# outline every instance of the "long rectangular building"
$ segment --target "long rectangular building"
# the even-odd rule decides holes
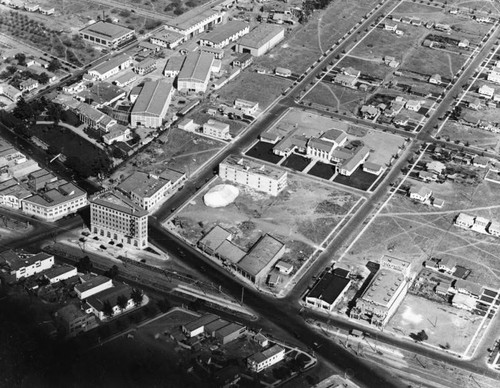
[[[90,200],[91,206],[91,231],[96,234],[112,239],[116,242],[142,249],[148,247],[148,212],[122,194],[116,191],[109,191],[99,194]]]
[[[247,186],[258,191],[264,192],[271,195],[276,196],[287,186],[287,172],[277,167],[271,166],[235,155],[231,155],[219,164],[219,176],[223,179]]]
[[[156,128],[160,127],[169,107],[174,90],[172,83],[167,81],[160,80],[153,82],[146,82],[136,100],[131,112],[131,126],[133,127],[142,126],[152,128]]]
[[[250,28],[249,24],[241,21],[230,21],[225,24],[219,26],[210,32],[206,34],[201,36],[199,41],[200,45],[205,46],[213,47],[221,49],[245,35],[249,33]]]
[[[179,16],[166,24],[165,27],[167,30],[176,32],[183,35],[188,39],[203,32],[216,24],[223,23],[225,12],[212,9],[206,9],[200,12],[200,9],[194,9]]]
[[[271,24],[260,24],[241,39],[240,40],[237,46],[237,52],[242,53],[249,53],[254,56],[262,56],[281,41],[284,37],[285,29],[279,26]]]
[[[79,31],[79,35],[86,41],[108,47],[116,47],[121,43],[131,40],[134,36],[135,30],[115,24],[103,21],[99,21],[95,23],[83,28]]]
[[[53,188],[42,193],[31,196],[22,200],[22,211],[27,214],[31,215],[46,221],[55,221],[68,215],[76,212],[81,208],[87,205],[87,193],[71,183],[65,183],[56,188]]]
[[[131,66],[132,62],[131,58],[126,54],[122,53],[122,54],[116,56],[98,64],[94,66],[88,70],[88,74],[95,79],[100,80],[104,80],[118,73],[118,72]]]
[[[188,54],[179,73],[177,82],[179,91],[184,91],[205,92],[207,89],[213,65],[215,59],[213,54],[197,51]]]

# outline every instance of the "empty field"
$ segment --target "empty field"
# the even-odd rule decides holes
[[[342,59],[340,63],[335,67],[339,68],[343,68],[352,67],[361,72],[361,74],[366,74],[379,79],[383,79],[395,70],[393,69],[383,63],[382,58],[374,59],[366,59],[362,57],[357,57],[352,55],[348,55]]]
[[[304,102],[310,102],[330,107],[335,111],[351,115],[356,115],[359,107],[367,97],[368,93],[334,84],[324,82],[320,82],[304,97]]]
[[[500,199],[498,195],[498,184],[483,181],[478,185],[447,182],[443,184],[434,183],[425,185],[432,190],[434,196],[445,201],[443,208],[439,209],[415,202],[401,195],[396,195],[376,218],[350,250],[345,253],[344,260],[355,265],[364,264],[368,260],[376,260],[384,254],[389,254],[412,262],[418,267],[424,261],[431,257],[446,258],[453,258],[456,263],[472,270],[468,280],[487,286],[498,287],[500,283],[500,263],[498,259],[500,252],[500,239],[466,230],[454,226],[454,219],[461,211],[476,216],[481,216],[491,220],[500,220]],[[420,182],[408,180],[414,186]],[[485,174],[484,170],[476,169],[481,174]]]
[[[298,267],[343,219],[360,198],[356,195],[351,194],[309,178],[288,173],[288,186],[276,198],[236,184],[240,192],[234,203],[222,208],[210,208],[203,203],[203,196],[209,188],[207,187],[202,190],[169,222],[168,226],[194,245],[217,224],[233,232],[234,237],[232,241],[246,251],[265,233],[269,233],[286,244],[284,260],[293,262]],[[213,184],[221,184],[222,180],[218,179]]]
[[[495,152],[499,153],[499,135],[488,131],[461,124],[455,121],[448,121],[439,133],[438,136],[442,139],[452,142],[457,142],[477,148],[482,151]]]
[[[270,105],[280,94],[292,84],[290,80],[280,77],[276,77],[268,75],[259,74],[248,70],[246,70],[235,79],[221,89],[219,95],[221,99],[227,101],[229,105],[232,105],[235,99],[239,98],[251,101],[259,102],[259,107],[263,109]]]
[[[392,331],[396,334],[403,334],[407,336],[411,334],[416,334],[424,329],[429,338],[425,342],[436,346],[440,346],[454,352],[463,353],[469,344],[483,317],[458,309],[445,304],[431,301],[424,298],[408,294],[398,309],[396,313],[385,327],[385,331]]]
[[[451,78],[460,68],[465,63],[467,56],[465,55],[459,55],[454,53],[450,53],[442,50],[432,49],[421,46],[413,50],[412,54],[407,57],[402,65],[402,68],[420,74],[426,74],[430,76],[437,73],[444,77]]]
[[[313,13],[309,21],[306,25],[298,27],[286,41],[278,47],[274,48],[269,55],[257,59],[256,63],[261,66],[273,70],[279,66],[289,68],[294,72],[299,73],[303,72],[320,57],[322,53],[328,49],[370,11],[379,2],[375,0],[366,0],[364,1],[352,1],[346,2],[336,1],[332,2],[326,10]]]

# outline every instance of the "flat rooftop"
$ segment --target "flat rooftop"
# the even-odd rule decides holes
[[[108,40],[114,40],[119,38],[135,30],[133,30],[126,27],[111,23],[102,21],[99,21],[95,23],[81,29],[80,32],[81,32]]]
[[[143,172],[136,171],[119,184],[117,187],[121,190],[127,193],[134,193],[138,196],[143,198],[147,198],[152,196],[166,185],[169,183],[167,181],[154,175]]]
[[[231,233],[218,225],[215,225],[201,240],[200,238],[199,244],[202,244],[213,250],[215,250],[227,239],[231,236]]]
[[[25,198],[25,202],[33,203],[41,206],[48,207],[53,207],[72,200],[79,197],[86,195],[86,192],[71,183],[66,183],[56,188],[51,189],[41,194],[34,195],[26,199]]]
[[[34,255],[26,254],[18,254],[17,252],[11,251],[1,252],[0,256],[3,260],[3,261],[9,265],[10,269],[16,271],[22,268],[33,265],[38,261],[43,261],[48,259],[53,258],[53,256],[44,252],[41,252]]]
[[[271,263],[276,256],[284,246],[284,244],[275,238],[268,234],[266,234],[254,245],[250,251],[237,265],[241,269],[252,276],[256,276],[270,263]]]
[[[94,277],[93,277],[83,283],[75,285],[75,290],[76,290],[82,293],[86,291],[90,290],[108,282],[112,279],[109,278],[104,276],[99,275]]]
[[[89,69],[89,71],[95,71],[99,73],[100,74],[104,74],[117,67],[130,60],[130,58],[127,54],[123,53],[122,53],[106,61],[100,63],[96,65]]]
[[[92,199],[91,202],[120,212],[138,217],[146,216],[148,213],[147,211],[117,191],[110,191],[101,194]]]
[[[224,159],[221,163],[234,169],[264,176],[274,179],[279,179],[286,175],[286,171],[280,169],[276,167],[267,165],[250,159],[235,155],[231,155]]]
[[[365,301],[373,303],[380,306],[388,308],[391,302],[392,297],[393,297],[398,289],[404,281],[404,276],[401,272],[387,269],[380,269],[375,275],[370,284],[365,291],[361,299]]]
[[[313,288],[309,293],[307,297],[319,299],[328,303],[331,304],[334,302],[350,283],[350,279],[328,272],[321,279]]]
[[[184,325],[185,329],[189,331],[192,331],[209,324],[210,323],[220,318],[218,316],[214,314],[204,314],[204,315]]]

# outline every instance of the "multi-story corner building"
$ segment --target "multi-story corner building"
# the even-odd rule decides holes
[[[50,268],[54,265],[54,256],[48,254],[44,252],[41,252],[37,254],[30,254],[9,250],[0,253],[0,267],[3,267],[2,271],[6,276],[7,281],[17,281],[22,278],[27,278]]]
[[[91,206],[91,231],[96,234],[112,239],[116,242],[142,249],[148,247],[148,212],[144,209],[122,194],[117,191],[107,191],[99,194],[90,200]]]
[[[375,326],[382,327],[386,324],[399,306],[407,292],[411,279],[410,275],[411,263],[400,259],[384,255],[381,260],[379,269],[362,295],[361,298],[357,299],[355,307],[351,310],[351,317],[359,319],[364,319]]]
[[[46,221],[55,221],[67,215],[77,212],[77,210],[87,205],[87,193],[71,183],[65,183],[56,188],[53,188],[42,193],[36,194],[30,197],[23,199],[21,204],[23,212]]]
[[[219,175],[222,179],[227,180],[247,186],[258,191],[264,192],[271,195],[276,196],[287,186],[287,172],[278,168],[248,159],[235,155],[231,155],[219,164]]]

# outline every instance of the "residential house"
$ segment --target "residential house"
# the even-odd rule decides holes
[[[443,163],[439,161],[433,161],[427,163],[426,166],[427,171],[440,175],[445,171],[446,167],[447,166]]]
[[[38,81],[31,78],[28,79],[23,81],[22,81],[19,86],[21,91],[26,92],[28,92],[35,89],[39,87],[39,85]]]
[[[417,100],[408,100],[406,103],[405,108],[409,110],[417,112],[420,110],[421,106],[421,101]]]
[[[491,99],[493,96],[495,92],[495,89],[487,85],[483,85],[478,89],[478,93]]]
[[[413,199],[417,200],[421,202],[425,202],[429,201],[432,194],[432,191],[428,188],[424,186],[420,186],[416,185],[417,186],[412,186],[410,189],[410,198]]]
[[[474,98],[473,100],[468,102],[468,107],[475,110],[479,110],[481,107],[481,102],[479,98]]]
[[[429,83],[437,85],[440,85],[441,83],[441,76],[438,74],[433,74],[429,79]]]
[[[384,25],[384,29],[388,31],[395,32],[397,30],[398,24],[391,21],[385,21]]]
[[[476,232],[486,234],[487,232],[487,228],[490,222],[490,220],[483,217],[475,217],[474,222],[474,223],[470,229]]]
[[[68,337],[72,337],[77,335],[83,332],[86,332],[98,326],[98,324],[94,315],[87,314],[74,304],[68,304],[57,311],[55,314],[56,321],[66,335]]]
[[[116,316],[135,307],[135,304],[131,296],[132,292],[132,288],[125,284],[118,284],[113,287],[104,290],[91,296],[86,299],[85,309],[87,313],[93,313],[101,321],[111,318],[106,314],[106,305],[111,305],[112,317]],[[125,306],[119,306],[118,300],[121,296],[126,298]]]
[[[276,263],[275,268],[278,269],[279,272],[285,275],[290,275],[294,268],[293,264],[288,263],[280,260]]]
[[[285,349],[278,345],[273,345],[273,346],[261,352],[256,353],[251,356],[247,358],[247,367],[252,371],[258,373],[283,360],[285,355]]]
[[[474,224],[475,217],[467,214],[465,213],[459,213],[455,221],[455,225],[464,228],[468,229],[472,227]]]
[[[465,39],[461,39],[458,44],[458,47],[462,48],[466,48],[469,47],[470,42],[468,41],[470,40]]]

